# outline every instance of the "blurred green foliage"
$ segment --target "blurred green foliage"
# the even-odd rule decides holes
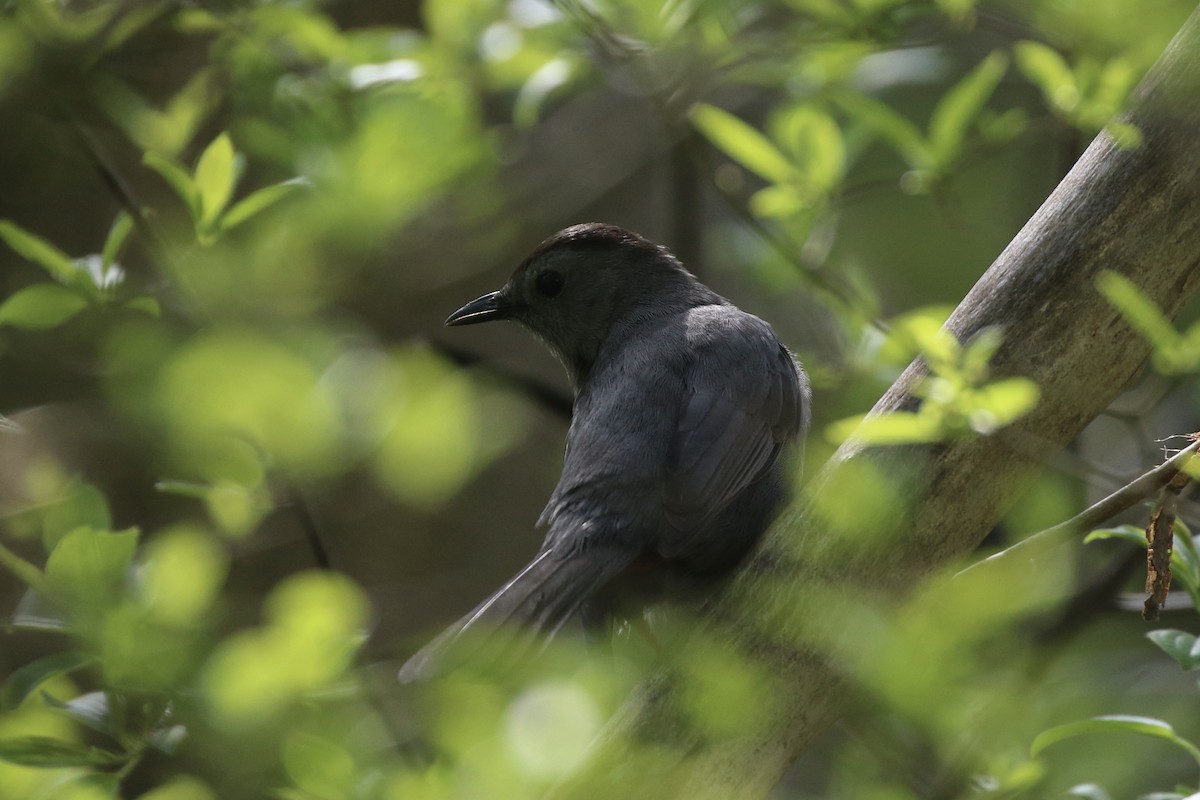
[[[720,288],[769,318],[802,356],[819,388],[808,473],[844,438],[889,445],[995,435],[1037,406],[1038,388],[1018,374],[993,374],[992,356],[1006,329],[961,342],[940,329],[948,310],[1066,165],[1045,159],[1102,130],[1132,148],[1140,134],[1120,117],[1131,90],[1191,8],[1187,0],[702,0],[698,2],[429,0],[416,4],[281,2],[193,4],[12,0],[0,7],[0,413],[0,602],[8,603],[0,655],[0,794],[5,800],[132,797],[148,800],[535,797],[570,776],[640,678],[664,663],[679,678],[678,725],[702,741],[778,724],[774,676],[697,633],[703,628],[685,611],[660,611],[651,642],[626,629],[607,648],[567,636],[523,665],[471,664],[425,687],[396,687],[393,658],[524,557],[535,539],[497,545],[531,526],[557,471],[561,434],[536,363],[485,337],[490,371],[433,333],[446,311],[513,266],[536,238],[595,213],[662,236]],[[778,788],[778,797],[1129,797],[1194,779],[1196,719],[1177,712],[1194,685],[1136,695],[1096,663],[1116,652],[1140,665],[1170,662],[1109,614],[1056,651],[1034,638],[1086,570],[1066,560],[1033,573],[1014,567],[967,586],[949,570],[902,604],[867,586],[855,597],[829,598],[824,586],[777,587],[756,624],[783,643],[838,662],[867,701],[856,738],[832,737]],[[887,521],[905,514],[905,478],[855,466],[835,472],[812,501],[829,530],[815,552],[887,554]],[[1135,288],[1111,273],[1097,283],[1122,318],[1151,342],[1157,370],[1194,392],[1200,323],[1180,333]],[[1056,474],[1038,482],[1007,516],[1020,533],[1057,521],[1081,500],[1073,477]],[[876,396],[916,357],[928,366],[918,410],[863,418]],[[1195,627],[1200,561],[1184,523],[1173,563],[1190,607],[1177,624]],[[1177,744],[1181,762],[1102,750],[1112,730]],[[1200,667],[1194,632],[1165,627],[1149,639],[1188,672]],[[681,767],[647,741],[626,769],[671,784]],[[1145,542],[1138,528],[1115,528],[1091,538]]]

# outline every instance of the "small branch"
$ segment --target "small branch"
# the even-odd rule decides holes
[[[955,580],[977,577],[979,572],[1014,558],[1044,558],[1047,551],[1070,543],[1081,533],[1095,528],[1122,512],[1140,503],[1175,479],[1200,450],[1200,442],[1195,442],[1171,458],[1140,476],[1069,520],[1034,534],[1012,546],[959,572]]]

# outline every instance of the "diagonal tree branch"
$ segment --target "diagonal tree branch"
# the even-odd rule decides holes
[[[1139,87],[1128,119],[1144,133],[1142,147],[1123,151],[1106,134],[1099,137],[957,308],[945,326],[963,342],[988,327],[1001,326],[1006,336],[992,363],[997,374],[1029,376],[1043,392],[1037,410],[1013,426],[1012,435],[1034,445],[1013,449],[1000,437],[962,439],[936,444],[887,448],[845,444],[771,532],[758,556],[714,605],[706,627],[711,636],[759,667],[770,683],[771,718],[737,734],[703,736],[680,722],[674,679],[665,672],[651,679],[626,705],[578,777],[551,793],[556,797],[765,797],[797,755],[840,714],[846,680],[834,657],[814,647],[803,634],[815,625],[839,629],[843,641],[854,641],[853,618],[836,601],[847,592],[865,590],[882,602],[899,602],[936,569],[971,551],[993,526],[1022,485],[1045,458],[1070,441],[1113,400],[1147,359],[1148,346],[1095,289],[1095,277],[1104,269],[1121,272],[1172,317],[1200,285],[1200,10],[1195,12]],[[915,409],[919,401],[912,391],[928,372],[920,360],[911,365],[876,406],[873,413]],[[653,760],[633,742],[653,741]]]

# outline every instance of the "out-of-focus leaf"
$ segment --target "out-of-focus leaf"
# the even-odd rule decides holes
[[[1140,128],[1133,124],[1122,120],[1112,120],[1103,128],[1120,148],[1128,150],[1137,149],[1143,144],[1144,138]]]
[[[217,795],[204,783],[195,777],[183,775],[171,778],[168,782],[139,796],[137,800],[217,800]]]
[[[71,258],[50,242],[21,228],[8,220],[0,220],[0,239],[21,256],[44,269],[57,280],[65,283],[70,281],[74,273]]]
[[[563,58],[553,58],[536,70],[523,84],[513,103],[513,120],[515,125],[522,128],[532,127],[537,121],[545,102],[561,87],[568,84],[576,70],[571,62]]]
[[[974,398],[975,406],[969,413],[970,426],[978,433],[989,434],[1025,415],[1035,407],[1040,397],[1038,386],[1031,380],[1020,376],[990,383],[975,392]]]
[[[700,103],[691,112],[690,117],[693,123],[712,144],[732,159],[766,180],[775,183],[785,182],[795,175],[795,168],[771,142],[757,130],[737,117],[717,107]]]
[[[127,212],[121,211],[116,217],[106,237],[101,255],[102,270],[107,270],[116,260],[121,248],[133,227],[133,219]]]
[[[1172,743],[1184,750],[1200,764],[1200,750],[1195,745],[1179,736],[1170,724],[1164,721],[1147,717],[1120,715],[1096,717],[1060,725],[1042,732],[1036,737],[1031,745],[1031,755],[1035,757],[1052,745],[1065,740],[1087,734],[1120,732],[1135,733],[1161,739]]]
[[[1167,374],[1190,371],[1193,366],[1190,362],[1183,339],[1155,304],[1148,299],[1129,279],[1116,272],[1105,270],[1097,276],[1097,287],[1133,328],[1149,340],[1154,349],[1154,363],[1157,368]]]
[[[831,424],[827,429],[827,437],[833,442],[841,442],[851,437],[868,444],[883,445],[933,441],[940,437],[941,432],[928,416],[912,412],[893,412],[891,413],[853,417]]]
[[[77,611],[97,612],[113,599],[113,595],[124,580],[125,572],[132,560],[138,537],[135,530],[113,533],[85,528],[79,528],[62,538],[47,559],[46,578],[50,589],[67,600]]]
[[[352,797],[356,774],[354,758],[339,742],[302,732],[292,732],[283,742],[282,763],[291,781],[309,796],[320,798]]]
[[[143,295],[131,299],[124,303],[124,308],[131,310],[143,312],[154,317],[161,317],[161,308],[157,300],[153,297],[147,295]]]
[[[241,224],[253,216],[263,211],[297,190],[310,185],[309,180],[302,178],[297,178],[268,186],[257,190],[233,205],[220,219],[219,226],[221,230],[227,231]]]
[[[232,195],[237,180],[235,159],[236,155],[229,135],[223,132],[215,138],[201,154],[195,170],[194,183],[199,197],[200,223],[206,229],[215,222],[228,203]]]
[[[67,534],[80,527],[87,527],[97,530],[107,530],[111,528],[111,516],[107,501],[103,493],[95,486],[75,480],[71,482],[61,496],[54,501],[45,511],[42,517],[42,542],[46,552],[51,552],[60,540]]]
[[[840,128],[834,120],[822,110],[806,105],[785,111],[775,127],[778,131],[777,138],[791,154],[799,174],[798,180],[813,194],[826,195],[838,186],[844,175],[846,160],[845,146]]]
[[[38,659],[14,671],[5,681],[0,691],[0,708],[12,710],[20,705],[39,685],[56,676],[74,671],[93,662],[95,658],[91,654],[75,651],[65,651]]]
[[[1068,113],[1077,107],[1080,100],[1080,90],[1072,69],[1054,49],[1037,41],[1027,40],[1016,43],[1013,49],[1018,69],[1035,85],[1041,90],[1046,98],[1056,110]]]
[[[1008,58],[1002,51],[994,51],[943,96],[932,114],[929,132],[929,144],[939,164],[944,168],[961,153],[962,146],[971,125],[981,112],[1003,77],[1008,65]]]
[[[838,92],[832,99],[851,117],[886,140],[908,165],[918,170],[928,169],[933,163],[933,154],[922,133],[913,123],[884,104],[858,92]]]
[[[24,766],[42,768],[77,767],[102,767],[117,764],[125,760],[122,756],[102,749],[42,736],[31,736],[22,738],[0,739],[0,760]]]
[[[41,283],[19,290],[0,304],[0,325],[5,324],[28,330],[47,330],[63,324],[87,307],[89,300],[75,290],[55,283]]]
[[[199,226],[202,219],[202,210],[200,194],[196,184],[184,168],[174,161],[151,150],[143,156],[143,163],[158,173],[172,188],[184,203],[194,223]]]
[[[797,187],[791,184],[778,184],[765,187],[750,197],[750,209],[756,216],[764,218],[784,218],[798,213],[809,207],[807,201],[801,196]]]
[[[216,597],[225,575],[228,559],[222,548],[200,528],[179,527],[157,535],[148,547],[141,571],[139,589],[142,602],[154,620],[168,625],[189,626],[197,623],[208,611]]]
[[[1161,629],[1146,633],[1147,638],[1179,663],[1182,669],[1186,671],[1200,668],[1200,638],[1193,634],[1184,631],[1173,629]]]

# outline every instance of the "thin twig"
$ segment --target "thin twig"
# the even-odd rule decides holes
[[[1198,440],[1164,462],[1145,473],[1069,520],[1031,535],[1020,542],[959,572],[956,579],[972,576],[975,570],[985,569],[987,565],[1027,555],[1034,556],[1040,549],[1065,544],[1080,533],[1093,529],[1120,513],[1138,504],[1169,483],[1196,455],[1200,447]]]

